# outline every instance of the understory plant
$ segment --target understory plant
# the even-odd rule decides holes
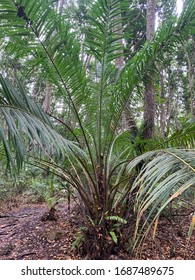
[[[195,131],[195,123],[187,124],[182,130],[165,139],[155,139],[146,141],[140,138],[133,139],[129,132],[120,130],[121,115],[135,87],[146,78],[146,73],[157,75],[156,60],[160,65],[163,61],[163,55],[167,50],[174,49],[174,45],[185,39],[193,33],[195,21],[195,3],[191,0],[179,18],[172,18],[157,30],[153,40],[147,43],[131,58],[126,61],[123,69],[115,67],[116,62],[123,54],[122,36],[119,26],[124,23],[123,13],[128,7],[128,1],[112,0],[98,0],[89,5],[83,38],[78,38],[73,22],[68,21],[63,14],[53,7],[53,1],[47,0],[2,0],[0,4],[0,32],[1,48],[14,57],[26,57],[31,68],[30,76],[37,67],[44,69],[45,78],[60,93],[64,103],[63,120],[44,112],[40,105],[33,100],[18,79],[13,84],[4,72],[0,76],[0,109],[1,113],[0,134],[2,146],[1,152],[7,159],[7,165],[12,168],[12,172],[18,172],[25,163],[42,168],[61,178],[75,193],[82,209],[83,221],[82,241],[85,253],[96,258],[102,258],[108,256],[120,242],[123,230],[129,223],[135,220],[134,235],[131,241],[134,247],[140,243],[156,222],[166,205],[193,185],[195,180],[195,153],[194,149]],[[86,68],[81,58],[81,48],[95,67]],[[67,121],[69,115],[75,126],[70,125]],[[57,131],[60,124],[61,132]]]

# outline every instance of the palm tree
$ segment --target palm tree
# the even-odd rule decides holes
[[[140,152],[140,141],[132,142],[129,134],[118,130],[121,115],[135,86],[146,77],[146,72],[156,74],[155,61],[161,63],[165,52],[193,32],[195,5],[194,1],[187,5],[186,9],[179,19],[173,19],[162,26],[155,34],[153,40],[145,43],[144,47],[128,61],[122,70],[115,68],[115,62],[123,53],[121,42],[121,32],[117,32],[118,21],[124,19],[117,16],[128,8],[128,1],[112,0],[98,0],[90,5],[84,37],[84,51],[96,65],[96,69],[89,72],[80,59],[80,44],[74,29],[59,10],[53,9],[53,1],[49,0],[31,1],[23,0],[19,1],[3,0],[0,4],[0,28],[3,47],[18,56],[24,53],[32,60],[31,65],[45,69],[48,81],[56,87],[63,97],[68,109],[64,111],[65,122],[45,113],[28,95],[18,80],[16,88],[4,74],[0,75],[0,106],[1,114],[0,137],[3,145],[0,150],[6,155],[9,166],[21,168],[23,162],[38,166],[43,169],[50,168],[51,172],[65,180],[77,193],[83,210],[85,227],[83,233],[87,253],[101,257],[110,253],[113,245],[119,243],[121,230],[128,221],[128,215],[131,211],[138,216],[135,231],[134,246],[140,239],[139,231],[146,227],[150,229],[152,224],[148,225],[148,221],[155,222],[166,205],[179,194],[193,185],[195,174],[194,151],[185,150],[167,149],[179,142],[179,147],[191,148],[194,143],[194,125],[189,125],[186,130],[174,135],[167,141],[156,142],[146,141],[141,147],[141,153],[149,151],[137,157]],[[66,122],[67,110],[75,120],[75,128],[70,127]],[[146,221],[140,230],[140,220],[147,211],[149,211]],[[58,132],[56,123],[59,121],[64,127],[63,135]],[[166,163],[166,170],[161,166],[160,161]],[[92,243],[87,247],[89,239]],[[7,130],[3,129],[6,122]]]

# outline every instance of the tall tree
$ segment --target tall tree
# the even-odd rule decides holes
[[[195,75],[195,61],[194,44],[194,39],[193,36],[191,40],[189,40],[188,44],[185,45],[187,46],[183,46],[183,49],[185,54],[187,66],[187,71],[188,83],[190,99],[190,112],[192,117],[195,117],[195,97],[194,93]]]
[[[155,119],[155,93],[153,77],[149,74],[146,74],[145,90],[144,99],[144,127],[145,125],[144,132],[144,138],[148,139],[154,137]],[[153,38],[155,30],[155,21],[156,1],[154,0],[148,0],[147,5],[147,14],[146,35],[146,39],[150,42]]]

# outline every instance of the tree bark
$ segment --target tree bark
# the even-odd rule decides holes
[[[147,17],[146,32],[146,36],[147,40],[152,40],[153,38],[153,37],[155,30],[155,16],[156,4],[156,0],[148,0],[147,3]]]
[[[44,110],[46,113],[50,113],[51,109],[51,98],[52,88],[51,84],[47,83],[46,85],[45,92],[44,109]]]
[[[151,75],[147,75],[148,82],[145,83],[144,106],[144,123],[145,127],[144,132],[144,138],[149,139],[154,137],[154,132],[155,124],[154,119],[155,121],[155,98],[154,91],[155,93],[154,83],[153,79]],[[147,40],[152,40],[155,30],[155,13],[156,5],[155,0],[148,0],[147,3],[147,17],[146,32],[146,36]]]
[[[165,134],[165,127],[166,123],[165,112],[165,105],[164,103],[165,97],[164,80],[164,73],[163,69],[161,69],[160,74],[160,78],[161,90],[160,95],[161,99],[160,108],[160,128],[161,134],[164,138]]]
[[[62,14],[65,3],[65,0],[60,0],[59,3],[59,10],[60,14]]]
[[[166,135],[169,136],[170,129],[170,125],[172,117],[171,113],[172,111],[172,107],[171,105],[173,100],[171,99],[173,99],[173,95],[171,87],[171,79],[170,75],[171,75],[170,65],[168,65],[167,68],[167,86],[168,94],[165,107],[165,113],[166,117],[165,115],[166,123]]]
[[[122,114],[122,130],[124,130],[129,131],[132,136],[135,137],[137,136],[138,130],[136,122],[132,113],[132,110],[130,100],[129,100],[126,105]]]
[[[195,70],[193,66],[193,63],[194,59],[190,58],[189,54],[186,48],[183,46],[184,51],[186,56],[187,62],[187,74],[189,86],[190,100],[190,108],[191,116],[194,117],[195,115],[195,107],[194,109],[195,104],[194,91],[195,77]]]

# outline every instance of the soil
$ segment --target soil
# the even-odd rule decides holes
[[[77,207],[73,204],[69,210],[67,203],[61,203],[57,206],[57,210],[52,213],[53,217],[48,216],[48,206],[43,203],[30,204],[29,202],[25,203],[24,197],[19,197],[17,205],[12,205],[5,203],[1,205],[0,220],[0,260],[71,260],[84,258],[74,250],[71,249],[80,226],[79,211]],[[170,218],[164,217],[159,221],[158,229],[154,243],[150,235],[144,243],[141,252],[137,254],[129,252],[130,247],[128,244],[118,249],[116,254],[111,255],[109,259],[162,259],[195,260],[195,231],[190,240],[187,240],[187,235],[192,215],[186,210],[181,213]]]

